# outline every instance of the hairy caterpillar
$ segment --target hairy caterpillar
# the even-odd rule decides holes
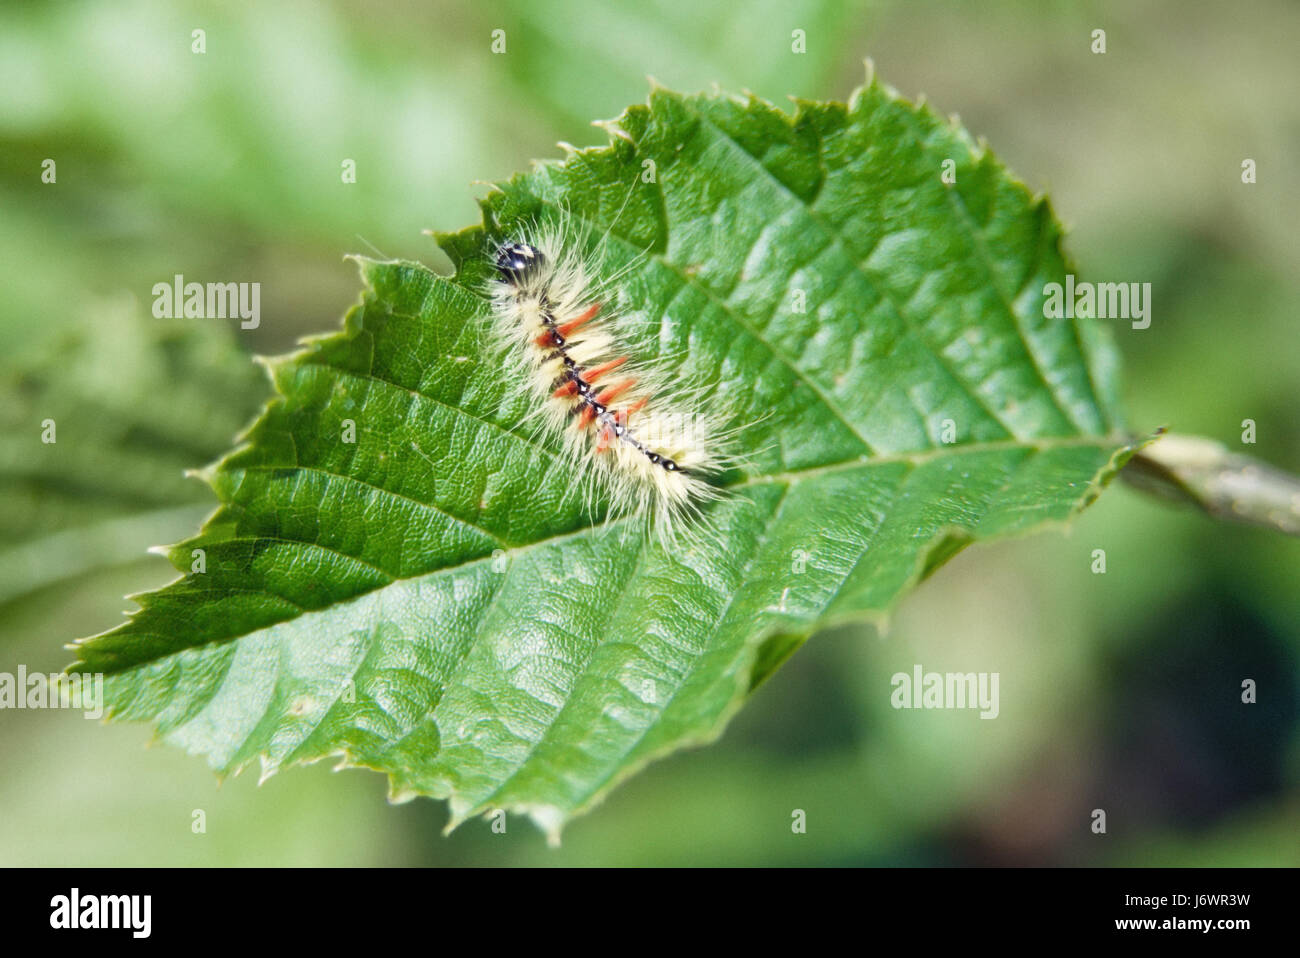
[[[609,502],[609,518],[640,514],[660,540],[671,541],[691,526],[704,502],[721,497],[721,490],[708,480],[735,462],[723,449],[728,436],[722,427],[725,417],[705,403],[700,393],[672,385],[676,381],[658,361],[630,357],[619,334],[621,317],[614,273],[603,275],[602,253],[583,254],[581,239],[562,221],[559,225],[519,231],[490,249],[496,276],[487,282],[493,317],[492,332],[505,362],[522,373],[540,429],[557,438],[590,506],[600,496]]]

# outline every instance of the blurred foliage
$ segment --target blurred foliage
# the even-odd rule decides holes
[[[1035,188],[1046,189],[1072,234],[1066,245],[1088,279],[1150,281],[1156,291],[1153,325],[1145,332],[1116,327],[1127,364],[1128,420],[1240,444],[1240,421],[1259,423],[1259,444],[1248,451],[1289,470],[1300,469],[1295,318],[1300,104],[1292,97],[1300,11],[1293,3],[9,3],[0,8],[0,326],[8,385],[37,381],[51,351],[94,343],[77,376],[100,378],[116,364],[144,362],[151,336],[133,333],[124,318],[116,342],[99,341],[114,326],[104,302],[133,303],[135,329],[157,322],[147,313],[152,284],[178,273],[263,282],[263,325],[256,332],[212,322],[208,331],[247,351],[279,352],[301,334],[329,329],[356,296],[355,275],[342,253],[374,251],[441,264],[423,229],[455,229],[476,219],[470,181],[501,179],[537,156],[555,156],[553,141],[594,142],[585,121],[613,114],[646,92],[646,74],[679,89],[715,82],[782,101],[785,95],[844,97],[860,76],[863,56],[905,94],[957,113]],[[0,864],[889,863],[1300,864],[1300,554],[1295,540],[1224,526],[1115,488],[1061,537],[1029,538],[959,555],[901,608],[889,633],[839,631],[813,639],[759,692],[719,745],[653,766],[549,850],[531,827],[513,820],[502,837],[478,822],[442,839],[440,805],[378,802],[384,782],[358,773],[317,788],[323,767],[274,778],[258,791],[250,775],[217,787],[202,763],[170,749],[141,752],[141,729],[99,728],[71,712],[0,712]],[[147,469],[104,485],[134,490],[121,511],[85,500],[80,507],[97,523],[197,501],[169,465],[230,441],[212,434],[150,373],[146,402],[89,392],[118,426],[103,433],[102,454]],[[0,606],[0,669],[58,669],[69,659],[60,643],[113,619],[123,591],[171,575],[162,558],[85,574]],[[915,664],[1002,672],[1002,716],[982,723],[971,712],[896,712],[888,707],[889,675]],[[211,433],[227,430],[264,396],[205,347],[178,347],[207,370]],[[5,507],[3,527],[31,543],[41,503],[19,496]],[[116,544],[119,555],[171,537],[147,529]],[[1238,706],[1241,678],[1260,682],[1260,706]],[[1109,835],[1087,833],[1087,812],[1108,809]],[[1243,187],[1240,162],[1252,156],[1259,164],[1259,183]],[[1090,30],[1108,30],[1108,53],[1089,53]],[[207,29],[208,53],[190,54],[190,30]],[[39,162],[59,162],[57,186],[42,186]],[[508,53],[489,53],[491,29],[506,28]],[[790,833],[792,808],[809,813],[808,835]],[[208,811],[208,834],[190,833],[191,810]],[[1107,575],[1091,575],[1091,550],[1105,547]],[[808,54],[791,55],[792,30],[807,30]],[[358,184],[338,179],[343,158],[357,160]],[[114,418],[138,410],[145,432]],[[163,436],[129,449],[124,436]]]
[[[56,328],[18,365],[0,369],[0,549],[0,603],[103,563],[137,560],[141,549],[187,532],[211,505],[205,486],[185,477],[185,470],[222,452],[267,390],[262,376],[224,330],[186,320],[156,320],[129,294],[85,305],[87,321]],[[46,423],[51,423],[55,442],[42,442]]]

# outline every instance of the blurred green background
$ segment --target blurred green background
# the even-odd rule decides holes
[[[345,253],[369,252],[445,265],[422,229],[456,229],[476,220],[474,181],[501,179],[564,142],[602,142],[588,123],[645,98],[648,74],[674,89],[750,89],[767,97],[844,98],[861,80],[868,55],[885,82],[959,116],[1031,186],[1051,193],[1079,271],[1088,279],[1153,283],[1151,329],[1116,328],[1126,365],[1130,424],[1212,436],[1239,450],[1242,419],[1258,422],[1258,457],[1300,471],[1298,292],[1300,7],[1293,3],[843,3],[826,0],[549,2],[103,3],[6,3],[0,10],[0,423],[0,671],[61,669],[71,657],[62,644],[115,625],[131,593],[171,579],[168,564],[143,550],[190,533],[212,502],[205,487],[180,473],[221,453],[268,393],[248,354],[284,352],[302,335],[333,328],[360,288]],[[0,865],[596,864],[1300,864],[1300,542],[1166,507],[1117,484],[1070,529],[965,551],[905,601],[886,636],[864,627],[815,636],[754,698],[716,746],[655,764],[570,828],[556,851],[523,819],[498,836],[476,821],[444,839],[445,807],[428,800],[390,807],[380,775],[317,766],[287,771],[258,788],[255,769],[219,785],[200,759],[147,744],[144,726],[103,726],[62,711],[0,711]],[[1002,716],[891,710],[889,676],[917,664],[939,671],[1000,671]],[[262,325],[152,318],[150,288],[174,275],[262,283]],[[59,421],[58,446],[38,446],[39,422]],[[1241,679],[1259,682],[1259,704],[1239,704]],[[1107,810],[1108,834],[1090,834],[1091,809]],[[1258,184],[1239,182],[1244,157],[1258,161]],[[1107,550],[1107,574],[1090,573],[1092,549]],[[794,808],[808,812],[807,834],[791,834]],[[507,53],[490,53],[490,32],[505,29]],[[356,160],[357,184],[340,182],[343,159]],[[57,183],[40,182],[43,159],[57,161]],[[791,54],[793,29],[806,31],[807,54]],[[1089,52],[1096,28],[1107,30],[1107,53]],[[206,54],[191,53],[191,31],[206,30]],[[192,810],[206,811],[207,833],[191,833]]]

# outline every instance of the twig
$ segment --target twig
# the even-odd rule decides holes
[[[1271,528],[1291,535],[1300,536],[1300,478],[1246,456],[1230,452],[1222,444],[1210,439],[1166,434],[1136,453],[1121,472],[1122,477],[1133,486],[1164,497],[1193,504],[1216,518]]]

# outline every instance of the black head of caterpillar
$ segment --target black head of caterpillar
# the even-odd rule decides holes
[[[547,259],[538,248],[527,243],[512,241],[504,244],[498,249],[495,264],[501,279],[507,282],[517,283],[544,265]]]

